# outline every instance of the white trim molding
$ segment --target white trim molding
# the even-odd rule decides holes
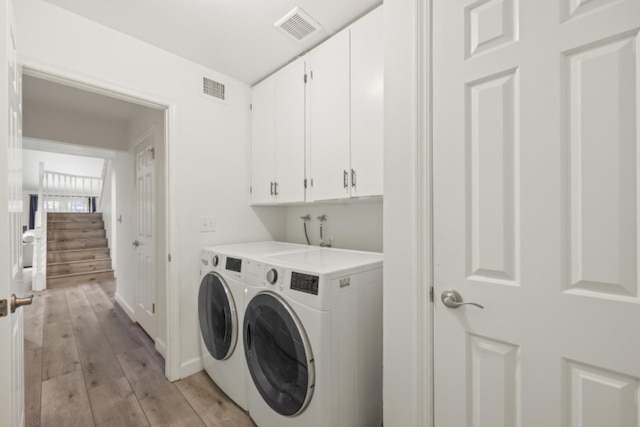
[[[432,285],[431,138],[431,100],[431,36],[430,32],[431,0],[386,0],[384,4],[385,12],[385,151],[384,180],[385,184],[384,221],[385,284],[384,291],[384,424],[422,427],[433,426],[432,307],[430,300],[430,289]]]
[[[115,299],[116,301],[129,317],[130,318],[132,322],[136,322],[135,314],[134,310],[118,292],[116,292],[115,295]]]

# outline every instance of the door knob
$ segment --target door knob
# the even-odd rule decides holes
[[[132,245],[136,247],[139,247],[140,246],[140,242],[138,240],[134,240],[136,241],[132,242]]]
[[[485,307],[477,303],[471,302],[464,302],[460,293],[455,290],[445,290],[441,295],[441,299],[445,306],[449,308],[455,309],[463,305],[472,305],[478,307],[482,309]]]
[[[14,313],[18,307],[24,306],[31,305],[33,300],[33,295],[31,295],[27,297],[21,298],[15,296],[17,295],[13,294],[12,293],[10,300],[10,307],[11,313]]]

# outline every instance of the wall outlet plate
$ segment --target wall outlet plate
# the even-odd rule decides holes
[[[200,232],[215,232],[216,221],[214,217],[206,216],[201,216],[200,219]]]

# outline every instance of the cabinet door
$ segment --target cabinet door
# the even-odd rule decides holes
[[[275,180],[274,176],[275,164],[275,79],[270,78],[255,86],[252,90],[252,203],[256,204],[263,203],[269,203],[273,201],[272,190],[272,184]]]
[[[350,109],[349,104],[349,30],[344,30],[309,53],[311,77],[310,86],[310,127],[309,131],[310,161],[310,175],[313,181],[311,193],[313,200],[325,200],[349,197],[349,182],[347,174],[349,173],[349,141],[350,137],[349,124]]]
[[[305,70],[305,58],[300,58],[275,74],[275,148],[276,154],[275,167],[275,180],[277,184],[277,194],[276,199],[278,203],[287,203],[304,201],[305,195],[304,183],[305,173],[305,84],[304,80]]]
[[[351,167],[352,171],[351,196],[363,196],[382,195],[383,189],[383,52],[383,7],[381,6],[351,25]]]

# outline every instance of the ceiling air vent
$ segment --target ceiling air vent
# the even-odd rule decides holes
[[[319,24],[301,9],[296,7],[273,25],[279,28],[288,35],[299,42],[301,42],[320,30],[323,27]]]
[[[223,84],[205,77],[203,77],[203,94],[209,96],[213,97],[220,100],[225,100],[225,85]]]

